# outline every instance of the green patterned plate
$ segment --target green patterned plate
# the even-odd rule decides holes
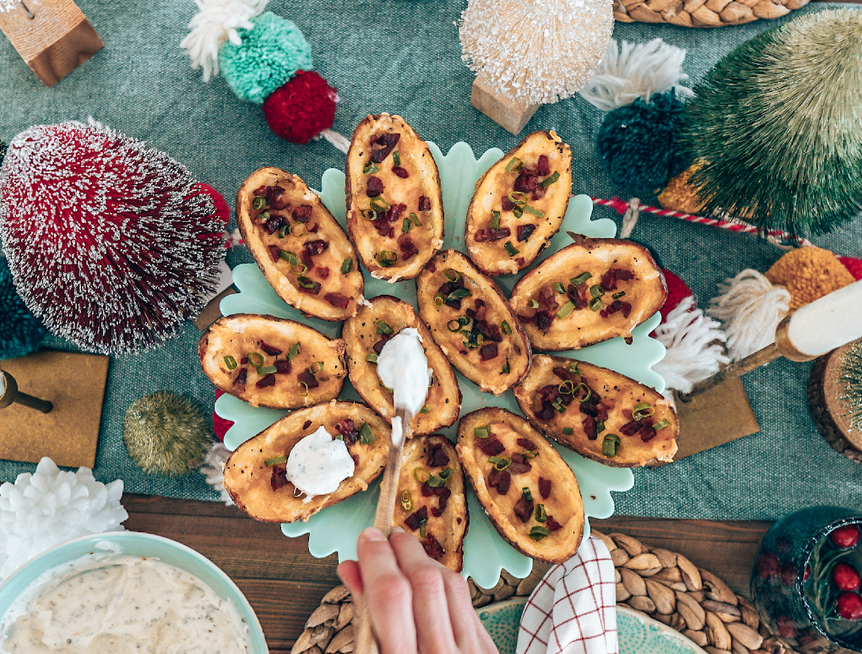
[[[690,640],[668,626],[630,608],[617,605],[618,654],[706,654],[703,650]],[[499,650],[499,654],[515,654],[520,619],[528,597],[516,597],[477,610],[481,621]]]

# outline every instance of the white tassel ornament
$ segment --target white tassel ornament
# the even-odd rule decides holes
[[[205,477],[208,484],[220,493],[220,499],[228,506],[235,504],[225,489],[223,483],[224,471],[224,467],[231,453],[222,442],[216,442],[209,450],[199,470]]]
[[[659,94],[674,88],[678,98],[682,99],[693,96],[693,91],[681,84],[688,79],[688,75],[682,72],[682,64],[686,54],[685,50],[665,43],[662,39],[656,38],[644,44],[633,44],[623,41],[619,49],[616,40],[611,40],[594,76],[589,81],[579,93],[585,100],[599,109],[606,112],[628,105],[639,97],[648,103],[652,94]]]

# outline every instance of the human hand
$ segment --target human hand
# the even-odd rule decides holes
[[[413,536],[395,527],[388,541],[378,529],[370,528],[361,533],[357,542],[358,561],[344,561],[338,567],[338,575],[352,593],[354,604],[366,600],[372,627],[382,654],[499,654],[473,608],[467,584],[463,578],[427,556],[420,542]]]

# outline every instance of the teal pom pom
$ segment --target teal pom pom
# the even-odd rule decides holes
[[[0,256],[0,360],[20,357],[36,350],[47,334],[46,330],[41,323],[27,308],[13,286],[11,274],[5,258]]]
[[[616,109],[606,115],[599,129],[597,140],[597,149],[610,176],[614,183],[641,198],[652,200],[672,178],[684,171],[692,162],[692,155],[680,145],[679,137],[684,121],[683,104],[672,91],[653,96],[649,104],[638,98],[633,104]]]
[[[310,70],[312,66],[311,49],[298,27],[291,21],[267,12],[253,19],[254,27],[250,30],[238,30],[242,43],[239,47],[230,42],[224,43],[219,52],[219,66],[229,87],[241,99],[261,105],[270,94],[290,80],[298,70]]]

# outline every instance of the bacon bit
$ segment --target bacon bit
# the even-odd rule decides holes
[[[596,422],[594,416],[586,415],[582,422],[583,428],[586,435],[589,440],[596,440],[598,435]]]
[[[243,391],[247,381],[247,374],[248,372],[246,368],[242,368],[234,379],[232,383],[232,387],[239,387]]]
[[[541,288],[536,299],[539,305],[539,311],[548,312],[555,312],[557,308],[556,296],[553,288],[551,285],[547,285]]]
[[[400,133],[389,133],[379,135],[376,139],[372,140],[372,144],[381,145],[383,148],[373,151],[370,158],[373,163],[382,163],[391,152],[392,152],[399,141],[400,137]]]
[[[601,310],[600,315],[602,318],[606,318],[611,315],[621,310],[622,304],[621,300],[614,300],[611,304],[606,306],[605,308]]]
[[[488,339],[499,343],[503,340],[501,331],[499,326],[495,324],[489,324],[486,322],[483,326],[483,333],[487,340]]]
[[[511,479],[510,473],[506,470],[501,471],[493,468],[488,477],[487,483],[490,488],[495,488],[500,495],[506,495],[510,487]]]
[[[426,465],[430,467],[441,467],[447,465],[450,461],[449,457],[443,450],[442,444],[438,443],[434,443],[429,451]]]
[[[519,437],[516,442],[519,446],[523,447],[528,450],[535,451],[536,447],[533,442],[523,437]]]
[[[398,245],[401,252],[403,261],[407,261],[417,254],[419,253],[419,251],[412,239],[406,234],[402,234],[397,240]]]
[[[261,379],[256,383],[256,388],[260,389],[272,386],[274,386],[276,381],[274,374],[267,374]]]
[[[303,425],[302,429],[304,430],[308,429],[311,425],[312,424],[311,420],[306,420]]]
[[[329,248],[329,244],[325,241],[319,239],[317,240],[311,241],[304,243],[305,251],[311,256],[316,256],[327,250]]]
[[[436,272],[436,266],[433,261],[429,261],[426,265],[425,268],[427,271],[432,273]]]
[[[386,336],[384,335],[378,342],[374,344],[372,348],[378,355],[381,353],[384,346],[387,341],[390,340],[391,336]]]
[[[421,490],[423,497],[429,497],[434,496],[434,489],[426,482],[422,484]]]
[[[313,223],[307,226],[307,228],[309,233],[317,234],[319,226],[317,223]]]
[[[404,524],[412,531],[416,531],[420,526],[420,522],[427,521],[428,515],[428,507],[423,505],[420,509],[411,514],[405,519]]]
[[[422,543],[426,553],[430,558],[438,559],[444,555],[445,551],[437,539],[431,534],[426,532],[426,536]]]
[[[527,241],[530,236],[535,230],[537,226],[530,224],[522,224],[517,226],[517,238],[518,242],[522,242]]]
[[[533,316],[532,320],[533,324],[538,328],[544,333],[548,331],[552,323],[553,319],[548,313],[539,311]]]
[[[352,445],[358,441],[360,437],[359,431],[356,429],[355,424],[352,419],[346,418],[337,422],[335,426],[336,429],[342,436],[346,445]]]
[[[539,492],[542,499],[548,499],[550,496],[552,485],[552,481],[541,477],[538,479]]]
[[[334,307],[342,309],[346,308],[349,305],[351,298],[350,298],[339,293],[328,293],[324,295],[324,300]]]
[[[498,356],[498,346],[496,342],[492,342],[484,345],[480,348],[480,361],[484,362],[485,361],[492,360]]]
[[[537,185],[537,178],[534,171],[524,168],[519,174],[514,183],[514,191],[528,193],[534,191]]]
[[[505,451],[505,446],[495,437],[493,436],[486,439],[477,439],[476,443],[481,450],[488,456],[496,456]]]
[[[393,238],[394,238],[395,231],[394,233],[394,227],[390,227],[387,233],[388,238],[392,239]]]
[[[288,481],[286,475],[286,466],[282,465],[276,465],[272,467],[271,486],[272,490],[276,491],[288,484]]]
[[[625,301],[622,305],[621,310],[624,318],[628,318],[631,312],[632,308],[631,304]]]
[[[278,229],[281,223],[281,216],[271,216],[266,222],[263,226],[264,231],[269,235],[274,234]]]
[[[506,227],[505,228],[495,229],[482,229],[477,231],[475,237],[476,242],[497,241],[510,236],[511,232],[510,228]]]
[[[285,359],[280,359],[275,361],[275,366],[277,370],[277,374],[287,374],[291,372],[292,367],[292,363]]]
[[[375,176],[369,176],[367,183],[366,193],[368,197],[374,197],[378,196],[382,194],[384,190],[384,185],[381,179]]]
[[[321,284],[317,282],[312,281],[313,285],[312,287],[306,288],[299,284],[298,290],[303,293],[316,295],[320,293],[321,288]]]
[[[253,193],[254,196],[266,196],[268,187],[265,185],[263,185],[254,190]]]
[[[293,210],[293,218],[298,222],[307,223],[310,218],[312,214],[312,209],[311,205],[302,205]]]
[[[531,198],[533,200],[538,200],[544,198],[548,190],[540,184],[537,184],[535,189],[532,193]]]
[[[392,172],[397,176],[404,179],[408,178],[409,174],[407,170],[403,167],[399,166],[392,167]]]
[[[562,525],[557,522],[552,516],[548,515],[546,520],[545,525],[549,530],[553,532],[558,530],[562,528]]]
[[[523,474],[530,471],[532,469],[532,465],[527,461],[523,454],[517,453],[512,454],[512,461],[508,469],[513,474]]]
[[[438,508],[432,508],[431,514],[435,517],[440,517],[445,510],[452,494],[451,490],[445,487],[439,488],[434,491],[443,491],[435,493],[438,497]]]
[[[267,354],[271,356],[277,356],[283,353],[283,350],[277,348],[273,346],[267,345],[264,341],[260,340],[259,343],[260,348]]]
[[[640,431],[641,426],[640,422],[632,420],[632,421],[620,427],[620,431],[623,435],[628,436],[632,436]]]
[[[657,434],[656,430],[653,428],[653,424],[652,420],[648,419],[644,419],[641,421],[643,424],[639,432],[642,442],[648,442],[654,438]]]
[[[241,366],[242,365],[245,365],[249,363],[248,358],[246,357],[242,357],[240,361]]]
[[[280,257],[280,253],[281,249],[276,245],[268,245],[267,248],[270,254],[273,261],[277,262]]]
[[[600,283],[601,287],[606,291],[616,290],[617,286],[617,281],[629,281],[635,277],[628,269],[614,268],[610,268],[602,277]]]
[[[513,510],[516,516],[524,523],[528,522],[533,515],[534,501],[531,496],[528,500],[526,493],[522,493],[522,496],[514,506]]]
[[[283,209],[289,206],[289,202],[285,198],[285,189],[279,186],[277,186],[268,188],[267,199],[269,205],[276,209]]]
[[[507,196],[502,198],[502,211],[512,211],[515,207],[515,205]]]
[[[321,280],[327,280],[330,274],[330,269],[327,267],[321,267],[317,266],[316,269],[317,273],[316,273]]]
[[[541,154],[538,159],[536,169],[536,173],[540,176],[546,176],[550,175],[550,170],[549,159],[547,155]]]
[[[307,273],[314,269],[315,265],[312,257],[308,254],[307,250],[303,249],[300,253],[300,261],[307,267],[306,273]]]
[[[308,370],[304,370],[297,375],[297,380],[306,384],[310,390],[319,386],[319,383],[315,377]]]
[[[419,211],[427,212],[431,210],[431,206],[430,199],[425,196],[420,196],[418,203],[418,207]]]

